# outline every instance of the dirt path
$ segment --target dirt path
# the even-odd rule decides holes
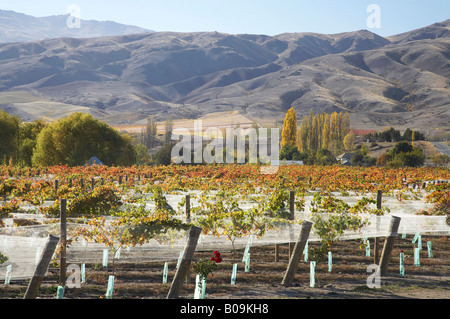
[[[450,299],[450,240],[446,237],[437,237],[423,236],[424,249],[420,253],[420,266],[414,266],[414,248],[410,236],[404,239],[399,237],[396,242],[387,276],[382,278],[379,288],[368,288],[367,281],[371,273],[367,272],[367,267],[373,263],[373,257],[365,257],[365,249],[360,248],[361,242],[357,240],[343,241],[332,247],[333,259],[333,268],[329,273],[327,261],[318,262],[316,267],[315,286],[310,288],[310,264],[302,259],[291,287],[283,287],[281,283],[288,264],[289,253],[287,244],[280,247],[280,261],[274,262],[274,246],[251,247],[251,260],[249,272],[245,272],[242,261],[243,251],[229,252],[222,252],[223,261],[216,272],[208,277],[206,294],[208,299],[216,300],[247,299],[402,299],[407,298],[430,299]],[[117,267],[115,271],[114,299],[165,299],[176,270],[176,261],[169,262],[168,283],[162,283],[163,262],[135,262],[122,260],[117,262]],[[112,267],[104,268],[94,265],[86,265],[86,282],[80,288],[66,289],[64,299],[103,299],[105,294],[109,275],[113,274]],[[0,285],[0,299],[22,299],[28,282],[14,282],[10,285]],[[54,299],[56,295],[58,268],[49,268],[50,276],[43,282],[39,298]],[[181,292],[180,298],[193,299],[195,276],[191,273]],[[402,249],[405,255],[405,278],[399,275],[399,254]],[[234,263],[238,264],[236,285],[229,284]],[[433,257],[429,259],[426,245],[426,241],[432,241]],[[211,252],[197,252],[195,258],[209,257]],[[310,243],[310,249],[314,248],[318,243]]]
[[[447,144],[440,142],[432,142],[432,143],[439,152],[444,155],[450,156],[450,148]]]

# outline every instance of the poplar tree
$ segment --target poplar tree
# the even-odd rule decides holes
[[[304,152],[308,150],[307,144],[308,132],[309,134],[308,121],[307,116],[305,116],[301,122],[298,132],[298,148],[300,152]]]
[[[330,122],[330,148],[329,150],[334,154],[336,154],[337,150],[338,130],[338,116],[337,112],[333,112],[331,115]]]
[[[329,114],[327,113],[324,114],[324,119],[322,133],[322,148],[327,149],[329,149],[330,137],[330,123]]]
[[[322,149],[328,149],[332,154],[336,155],[346,149],[344,143],[345,136],[350,132],[350,118],[348,113],[339,112],[341,113],[333,112],[331,115],[327,113],[319,114],[315,115],[311,109],[308,115],[304,116],[300,124],[298,132],[298,141],[297,143],[299,151],[314,153]]]
[[[283,126],[282,133],[281,147],[288,145],[297,147],[297,116],[293,107],[288,110],[288,111],[285,117]]]
[[[343,142],[345,151],[351,151],[355,148],[354,147],[355,136],[351,131],[345,135]]]

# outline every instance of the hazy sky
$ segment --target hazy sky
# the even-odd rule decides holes
[[[39,17],[51,15],[67,14],[69,5],[77,5],[80,10],[80,18],[86,20],[114,21],[138,26],[157,31],[215,31],[234,34],[246,33],[274,35],[286,32],[315,32],[328,34],[366,29],[383,36],[388,36],[412,30],[445,20],[450,18],[450,0],[299,0],[229,0],[223,1],[203,0],[40,0],[0,0],[0,9],[11,10]],[[370,4],[375,4],[379,11],[373,10]]]

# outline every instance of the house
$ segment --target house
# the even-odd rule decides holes
[[[100,165],[104,165],[98,158],[94,156],[95,157],[91,157],[86,163],[85,166]]]
[[[344,153],[336,157],[336,159],[340,164],[345,165],[351,165],[351,159],[354,155],[355,157],[355,153]]]

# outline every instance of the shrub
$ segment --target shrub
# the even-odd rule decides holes
[[[297,147],[289,144],[285,144],[281,149],[279,154],[280,160],[301,160],[302,156]]]

